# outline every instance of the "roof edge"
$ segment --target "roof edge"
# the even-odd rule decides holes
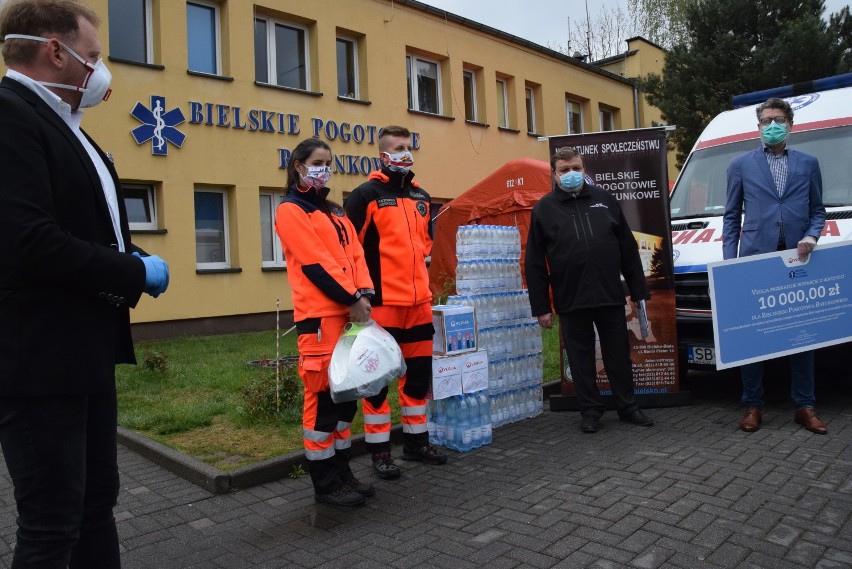
[[[596,74],[631,86],[635,84],[635,80],[623,77],[588,63],[583,62],[573,57],[481,23],[429,5],[415,0],[392,0],[397,4],[409,6],[413,8],[442,18],[489,34],[512,42]]]

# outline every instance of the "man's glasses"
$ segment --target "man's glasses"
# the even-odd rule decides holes
[[[784,125],[788,123],[788,121],[786,117],[782,115],[777,116],[772,118],[768,117],[760,118],[758,123],[763,126],[767,126],[774,122],[780,125]]]

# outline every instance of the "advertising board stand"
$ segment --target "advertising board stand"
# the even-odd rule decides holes
[[[651,296],[647,303],[647,331],[641,329],[645,323],[637,312],[625,286],[625,307],[630,340],[636,398],[641,407],[656,407],[682,405],[690,403],[690,393],[679,390],[674,283],[668,192],[666,129],[671,127],[649,128],[552,137],[548,138],[550,155],[560,148],[573,147],[582,153],[585,173],[594,184],[607,190],[618,200],[637,242]],[[550,408],[554,411],[579,409],[560,333],[562,379],[560,394],[550,397]],[[598,344],[596,349],[598,385],[608,408],[613,409],[615,405],[603,365]]]

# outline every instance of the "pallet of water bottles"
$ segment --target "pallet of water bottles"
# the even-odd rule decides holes
[[[536,417],[543,412],[543,401],[542,384],[533,385],[527,385],[492,393],[483,390],[473,393],[464,393],[441,399],[427,401],[427,424],[430,444],[445,447],[462,453],[493,443],[493,429],[528,418]]]
[[[456,269],[456,289],[459,294],[517,290],[523,287],[519,261],[521,252],[520,234],[516,226],[481,225],[459,226],[456,237],[456,253],[458,261]]]
[[[464,293],[448,296],[446,304],[470,307],[474,308],[478,327],[484,327],[493,326],[510,322],[528,320],[532,317],[528,293],[526,289],[519,288],[514,290],[477,293]]]
[[[461,452],[466,452],[492,443],[491,402],[485,389],[474,393],[465,393],[437,400],[427,400],[427,424],[430,444],[444,447]]]
[[[457,228],[456,241],[456,256],[459,261],[487,258],[502,257],[519,259],[521,252],[521,237],[517,226],[479,225],[462,225]]]

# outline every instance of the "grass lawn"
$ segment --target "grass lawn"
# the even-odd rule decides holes
[[[249,361],[275,358],[275,332],[266,332],[218,336],[190,337],[140,343],[135,347],[139,366],[122,365],[116,368],[120,425],[138,432],[220,469],[229,470],[302,449],[301,411],[302,407],[302,386],[293,366],[283,366],[279,382],[280,412],[276,412],[275,370],[248,366]],[[545,378],[548,381],[559,377],[558,335],[554,329],[544,333]],[[281,357],[296,356],[296,335],[292,333],[281,339],[280,352]],[[397,393],[393,384],[389,395],[394,425],[399,423]],[[364,431],[360,411],[352,425],[353,435]]]

